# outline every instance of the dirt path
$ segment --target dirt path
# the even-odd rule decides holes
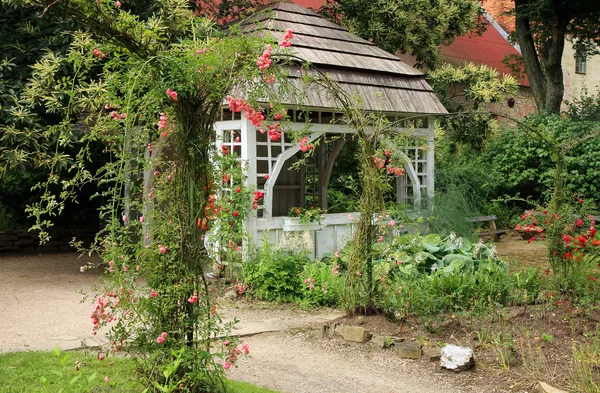
[[[237,317],[241,322],[235,333],[242,335],[251,347],[252,357],[242,361],[239,368],[230,373],[231,378],[252,382],[288,393],[305,392],[357,392],[466,393],[492,392],[490,388],[477,388],[473,385],[483,386],[480,373],[455,374],[441,371],[433,362],[401,360],[391,352],[373,348],[369,345],[349,343],[339,339],[317,339],[307,333],[306,329],[337,318],[342,314],[335,310],[302,311],[294,307],[236,301],[223,302],[219,305],[227,318]],[[0,352],[31,350],[48,350],[57,345],[64,349],[80,347],[83,340],[89,345],[102,345],[102,337],[90,337],[90,303],[81,303],[82,297],[81,291],[88,291],[98,280],[98,272],[79,273],[79,267],[87,261],[74,254],[55,254],[51,255],[0,256]]]

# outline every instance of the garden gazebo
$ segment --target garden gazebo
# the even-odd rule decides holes
[[[278,1],[269,4],[255,15],[239,23],[242,32],[250,34],[265,34],[269,32],[280,35],[290,27],[294,34],[292,50],[297,57],[310,63],[311,67],[328,76],[350,95],[359,97],[364,110],[384,113],[391,121],[400,121],[403,126],[398,128],[414,138],[415,143],[400,148],[405,156],[405,175],[396,177],[396,201],[419,206],[434,193],[434,115],[447,113],[421,72],[405,64],[397,57],[350,33],[342,27],[325,19],[311,10],[290,2]],[[279,140],[273,141],[256,127],[241,113],[232,112],[225,104],[216,127],[218,144],[230,151],[239,150],[242,162],[246,163],[247,185],[264,193],[263,202],[245,225],[252,241],[257,243],[266,238],[273,244],[279,243],[292,228],[283,221],[292,206],[304,206],[307,198],[307,185],[312,189],[313,202],[324,210],[328,208],[327,189],[335,160],[346,142],[346,137],[337,138],[333,143],[319,145],[312,165],[303,167],[298,171],[287,170],[303,156],[299,144],[284,132]],[[311,124],[309,142],[324,134],[349,136],[355,132],[351,128],[337,122],[341,115],[335,112],[339,105],[324,88],[312,85],[307,88],[295,70],[289,70],[288,82],[305,92],[302,102],[291,94],[281,98],[292,119],[291,130],[305,129],[305,117],[309,117]],[[313,226],[313,256],[318,257],[341,248],[351,237],[358,213],[325,214],[318,229]]]

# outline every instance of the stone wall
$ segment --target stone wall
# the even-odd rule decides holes
[[[44,253],[53,252],[76,251],[69,244],[74,237],[78,240],[83,241],[85,246],[90,245],[95,235],[95,232],[86,232],[79,228],[59,228],[50,231],[50,240],[43,245],[39,244],[38,232],[29,232],[25,230],[12,230],[0,231],[0,254],[9,252],[14,253],[22,253],[35,252]]]

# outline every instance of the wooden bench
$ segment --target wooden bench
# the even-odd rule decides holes
[[[489,236],[495,241],[499,241],[502,235],[506,234],[507,230],[498,230],[496,227],[495,221],[497,218],[494,214],[489,216],[483,216],[467,218],[465,220],[466,222],[477,223],[488,223],[487,227],[488,231],[482,231],[478,232],[479,237],[483,237]]]

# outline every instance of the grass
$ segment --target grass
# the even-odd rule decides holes
[[[16,352],[4,354],[0,354],[0,393],[74,393],[91,392],[98,393],[121,392],[142,393],[144,388],[137,379],[137,375],[134,361],[126,358],[106,358],[100,362],[96,355],[83,352],[61,352],[56,350],[52,352]],[[239,381],[226,380],[227,392],[240,393],[277,393],[276,391]],[[108,376],[109,382],[104,379]]]

